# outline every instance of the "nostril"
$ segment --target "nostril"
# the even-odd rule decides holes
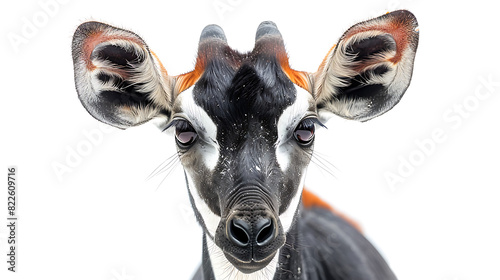
[[[277,230],[275,221],[268,217],[258,216],[251,222],[248,221],[239,217],[234,217],[227,221],[227,229],[226,233],[229,240],[235,245],[241,247],[245,247],[249,245],[261,247],[268,245],[276,238],[277,234],[276,230]]]
[[[264,246],[268,244],[274,240],[275,234],[275,227],[273,221],[270,219],[266,218],[258,221],[256,227],[258,231],[256,238],[256,244],[259,246]]]
[[[246,221],[239,219],[236,218],[231,220],[230,219],[228,232],[229,238],[232,242],[239,246],[246,246],[248,245],[250,241],[250,237],[249,233],[251,229],[249,224]]]

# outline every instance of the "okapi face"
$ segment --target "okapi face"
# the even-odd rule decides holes
[[[193,71],[179,76],[169,76],[156,56],[139,36],[131,32],[96,22],[83,23],[76,31],[73,41],[73,55],[76,85],[80,100],[89,113],[100,121],[121,128],[139,125],[153,118],[164,118],[162,129],[174,128],[179,157],[184,168],[191,202],[206,235],[212,261],[228,261],[241,272],[250,273],[260,270],[278,259],[277,252],[284,244],[286,236],[296,217],[302,191],[305,172],[312,154],[316,127],[334,114],[349,119],[366,121],[390,110],[401,98],[410,82],[418,38],[416,18],[408,11],[397,11],[356,25],[349,29],[329,52],[316,73],[299,72],[290,68],[281,35],[273,22],[264,22],[258,27],[254,49],[248,53],[239,53],[228,46],[222,29],[214,25],[207,26],[201,34],[197,62]]]

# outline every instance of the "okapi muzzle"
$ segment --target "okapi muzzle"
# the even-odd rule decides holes
[[[418,26],[415,17],[408,11],[400,10],[352,26],[329,51],[315,73],[296,71],[290,67],[282,36],[273,22],[262,22],[257,29],[254,49],[244,54],[229,47],[224,32],[218,25],[208,25],[201,33],[194,70],[172,77],[155,54],[138,34],[97,22],[88,22],[79,26],[74,35],[72,49],[77,92],[82,104],[93,117],[107,124],[124,129],[142,124],[154,119],[161,130],[173,132],[180,161],[184,169],[189,197],[198,221],[203,228],[204,251],[202,267],[194,278],[203,279],[396,279],[381,256],[358,231],[333,213],[320,207],[308,208],[302,206],[305,173],[312,157],[316,130],[333,115],[364,122],[381,115],[393,108],[400,100],[410,83],[418,40]],[[335,248],[324,246],[334,241]]]

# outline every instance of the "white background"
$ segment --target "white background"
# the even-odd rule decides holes
[[[318,133],[316,151],[334,167],[329,167],[335,177],[311,163],[306,186],[362,224],[367,236],[380,250],[401,280],[477,280],[500,279],[500,204],[499,161],[500,77],[498,69],[498,10],[491,1],[472,1],[462,4],[455,1],[270,1],[220,0],[198,1],[96,1],[92,0],[59,2],[41,1],[3,1],[0,8],[1,47],[1,162],[3,182],[0,191],[0,279],[91,279],[102,280],[189,279],[201,260],[201,233],[191,212],[180,164],[165,178],[166,172],[146,181],[147,176],[166,159],[175,153],[172,137],[161,133],[151,124],[123,131],[99,125],[82,107],[75,91],[70,47],[72,35],[78,25],[87,20],[99,20],[137,32],[158,55],[171,75],[177,75],[192,70],[199,34],[205,25],[215,23],[223,26],[230,45],[240,51],[252,50],[256,27],[263,20],[275,20],[284,38],[293,68],[314,73],[328,50],[351,24],[401,8],[410,9],[419,20],[420,38],[412,83],[401,102],[390,112],[374,120],[361,124],[336,118],[327,123],[328,129]],[[7,272],[6,175],[9,164],[18,166],[18,273]],[[402,179],[391,186],[385,177],[390,173]],[[426,141],[441,130],[440,143]],[[54,166],[67,167],[58,176]],[[425,143],[426,155],[416,142]],[[88,134],[93,135],[94,143],[88,142]],[[457,112],[465,104],[463,116]],[[54,3],[48,10],[43,3]]]

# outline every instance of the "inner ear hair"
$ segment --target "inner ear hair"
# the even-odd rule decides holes
[[[132,32],[102,23],[96,22],[86,22],[78,27],[73,37],[72,48],[76,86],[79,97],[83,105],[92,116],[103,122],[122,129],[142,124],[159,115],[170,116],[170,108],[173,98],[171,92],[173,78],[169,76],[167,72],[157,57],[140,37]]]
[[[332,115],[326,113],[333,113],[347,119],[366,121],[378,116],[388,111],[398,103],[409,85],[413,69],[413,63],[418,43],[418,24],[413,14],[404,10],[399,10],[380,17],[356,24],[345,32],[336,45],[330,50],[320,66],[317,72],[312,75],[315,84],[314,91],[318,108],[323,115]]]

